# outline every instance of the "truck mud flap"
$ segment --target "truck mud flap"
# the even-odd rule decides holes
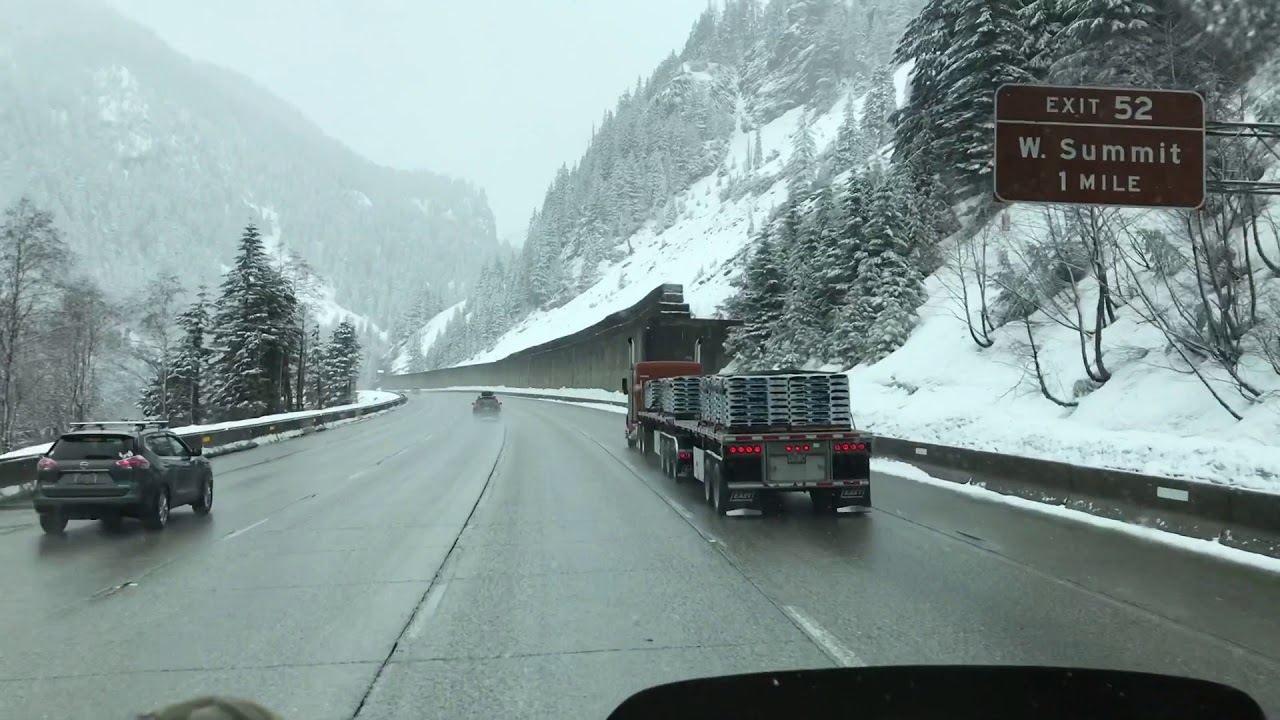
[[[725,507],[727,516],[757,516],[763,514],[762,500],[763,492],[758,489],[730,489]]]
[[[835,491],[835,505],[838,512],[847,513],[865,512],[871,510],[871,489],[869,484],[854,486],[847,486],[839,488]]]

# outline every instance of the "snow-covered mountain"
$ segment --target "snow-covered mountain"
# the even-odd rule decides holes
[[[484,193],[467,182],[424,172],[397,171],[374,165],[327,136],[298,111],[242,76],[180,56],[149,31],[93,0],[4,0],[0,36],[0,185],[0,207],[25,194],[53,212],[72,249],[108,288],[123,265],[182,273],[185,284],[216,283],[218,266],[229,261],[246,222],[265,223],[252,207],[273,207],[285,241],[330,281],[334,302],[387,324],[407,309],[422,286],[464,287],[477,273],[475,258],[496,248],[495,226]]]

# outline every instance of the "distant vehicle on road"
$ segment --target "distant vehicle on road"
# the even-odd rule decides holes
[[[45,533],[61,534],[70,519],[100,519],[109,526],[117,526],[127,517],[138,518],[148,530],[161,530],[167,525],[172,507],[190,505],[198,516],[210,513],[213,499],[213,475],[211,465],[198,446],[191,447],[167,428],[167,423],[155,421],[73,422],[69,431],[61,435],[46,454],[39,458],[33,504]]]
[[[500,412],[501,407],[501,403],[492,391],[482,391],[473,403],[473,414],[494,413]]]

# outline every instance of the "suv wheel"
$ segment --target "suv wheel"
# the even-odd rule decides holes
[[[68,520],[64,514],[54,512],[48,513],[40,513],[39,518],[40,524],[44,532],[48,534],[62,534],[65,530]]]
[[[156,493],[148,505],[143,511],[141,519],[144,526],[149,530],[162,530],[167,524],[170,511],[168,488],[162,487]]]
[[[192,507],[196,515],[201,516],[207,516],[211,510],[213,499],[213,481],[210,476],[203,481],[201,488],[201,493],[199,499],[192,503]]]

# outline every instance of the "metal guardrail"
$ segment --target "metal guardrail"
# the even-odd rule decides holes
[[[1191,537],[1216,541],[1220,544],[1280,559],[1280,494],[1109,469],[1079,466],[1061,462],[874,435],[875,458],[899,461],[913,466],[937,478],[955,483],[980,485],[992,491]],[[595,403],[626,407],[623,401],[553,395],[544,393],[503,390],[500,394],[537,399]],[[469,392],[473,391],[441,389],[431,392]]]
[[[175,433],[189,444],[209,448],[214,448],[286,432],[315,428],[324,424],[383,411],[405,404],[407,400],[406,394],[400,393],[396,399],[367,406],[277,421],[269,421],[202,433]],[[33,482],[36,464],[40,455],[32,455],[0,461],[0,488]],[[206,453],[211,457],[226,453]]]

